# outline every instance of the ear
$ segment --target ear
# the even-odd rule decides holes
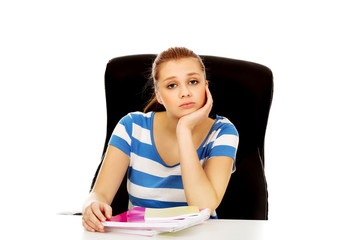
[[[163,102],[160,94],[156,89],[155,92],[156,98],[159,104],[160,103],[162,106],[163,104]]]
[[[210,85],[209,84],[208,80],[205,80],[205,81],[206,86]]]

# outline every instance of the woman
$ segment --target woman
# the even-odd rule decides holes
[[[127,170],[128,176],[129,209],[135,206],[158,208],[191,205],[209,209],[213,212],[212,217],[216,218],[215,210],[221,202],[230,178],[231,174],[235,169],[234,164],[238,141],[238,134],[233,124],[224,117],[217,116],[213,119],[209,117],[213,102],[206,78],[204,65],[200,57],[190,50],[183,48],[171,48],[158,55],[153,64],[152,71],[152,79],[154,87],[154,97],[145,108],[144,113],[138,112],[130,113],[121,119],[116,127],[110,140],[104,161],[93,189],[84,205],[83,214],[83,226],[89,231],[105,231],[101,222],[112,217],[112,210],[110,206]],[[158,111],[161,106],[164,111]]]

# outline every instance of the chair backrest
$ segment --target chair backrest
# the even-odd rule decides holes
[[[219,218],[228,219],[259,219],[264,220],[268,218],[268,201],[267,184],[264,172],[264,140],[269,112],[272,100],[273,88],[273,77],[270,69],[260,64],[239,60],[213,56],[202,56],[206,69],[207,78],[210,82],[209,86],[214,100],[213,108],[211,113],[227,117],[236,127],[239,133],[239,145],[236,160],[236,170],[232,175],[225,195],[217,211]],[[142,93],[149,76],[152,63],[156,56],[152,54],[145,54],[120,57],[110,60],[107,66],[105,74],[105,86],[107,109],[107,133],[101,162],[95,174],[91,187],[92,188],[94,184],[113,130],[120,118],[133,111],[141,111],[149,97]],[[128,206],[128,196],[126,188],[126,180],[124,179],[113,201],[112,205],[114,214],[126,211]]]

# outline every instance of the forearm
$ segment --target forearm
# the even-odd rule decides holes
[[[128,156],[120,150],[110,145],[107,151],[105,158],[98,175],[94,186],[91,192],[86,200],[84,204],[85,207],[94,201],[97,201],[105,203],[109,205],[111,204],[116,193],[121,183],[123,178],[126,173],[128,165],[130,160]]]
[[[219,203],[219,201],[216,192],[208,178],[199,160],[192,138],[191,131],[184,129],[178,135],[178,140],[180,159],[180,163],[185,194],[188,204],[191,205],[197,206],[200,208],[208,208],[212,210],[212,211],[216,209]]]

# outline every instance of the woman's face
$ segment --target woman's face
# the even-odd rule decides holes
[[[197,58],[188,58],[184,58],[177,60],[171,60],[160,65],[156,91],[155,91],[158,102],[164,106],[168,114],[174,117],[179,118],[195,111],[203,106],[206,100],[206,93],[205,89],[207,84],[204,73]]]

